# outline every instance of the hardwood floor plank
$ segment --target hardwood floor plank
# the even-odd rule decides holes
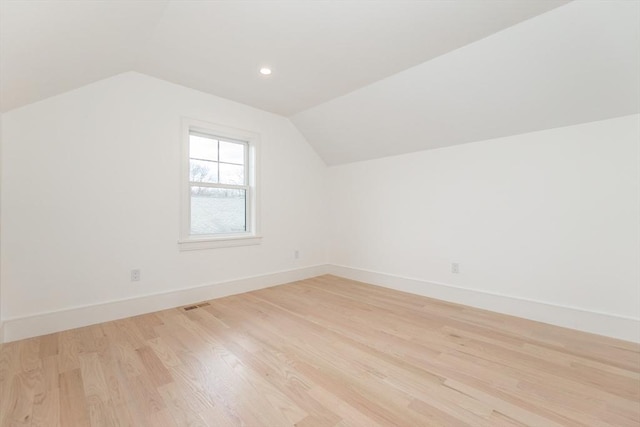
[[[35,390],[35,383],[33,380],[34,371],[28,372],[21,372],[11,377],[9,381],[6,390],[2,395],[2,402],[0,402],[0,414],[3,426],[27,426],[31,425]]]
[[[6,343],[1,345],[0,350],[0,383],[4,383],[9,382],[9,380],[12,376],[20,371],[20,347],[21,341]]]
[[[59,334],[50,334],[39,337],[40,343],[40,351],[39,358],[43,359],[50,356],[54,356],[58,355],[59,343]]]
[[[87,353],[79,355],[80,366],[85,394],[86,397],[95,396],[104,402],[109,399],[109,392],[108,388],[97,353]]]
[[[174,367],[182,363],[172,348],[164,341],[162,337],[158,337],[151,339],[147,340],[147,343],[166,368]]]
[[[640,345],[386,289],[332,276],[324,276],[219,299],[189,311],[177,308],[0,345],[0,427],[19,426],[90,427],[101,426],[266,426],[330,427],[337,426],[489,426],[640,426]]]
[[[59,381],[60,385],[59,393],[60,405],[60,424],[64,426],[77,426],[90,425],[88,407],[84,392],[84,388],[80,368],[60,372],[60,377]]]
[[[40,337],[37,338],[33,338],[21,341],[20,344],[21,371],[25,372],[29,372],[29,371],[41,368],[40,347]]]
[[[179,387],[174,383],[168,383],[159,387],[159,392],[163,399],[177,426],[178,425],[201,427],[207,427],[207,424],[199,413],[200,411],[196,410],[185,397]]]
[[[136,351],[149,377],[155,386],[158,387],[169,383],[173,380],[169,372],[162,362],[149,346],[141,346]]]
[[[69,330],[67,331],[63,331],[57,334],[59,338],[58,369],[61,374],[75,369],[79,369],[79,362],[78,357],[80,353],[76,339],[77,330]]]
[[[60,411],[59,388],[54,388],[41,392],[34,400],[32,426],[35,427],[60,427]]]

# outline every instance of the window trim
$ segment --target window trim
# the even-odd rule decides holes
[[[182,118],[181,130],[180,181],[180,226],[178,243],[180,251],[252,245],[261,244],[259,212],[259,190],[258,186],[259,178],[259,157],[260,135],[254,132],[188,118]],[[195,132],[210,136],[246,143],[247,147],[245,158],[246,170],[248,182],[246,218],[247,231],[242,233],[211,235],[190,235],[191,183],[189,176],[189,132]]]

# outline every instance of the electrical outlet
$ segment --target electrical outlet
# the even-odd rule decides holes
[[[299,259],[300,257],[300,251],[296,249],[293,254],[294,258],[295,259]]]
[[[141,274],[140,269],[134,269],[132,270],[131,271],[131,281],[140,281],[141,279]]]
[[[452,263],[451,266],[451,273],[455,274],[459,274],[460,272],[460,268],[459,263]]]

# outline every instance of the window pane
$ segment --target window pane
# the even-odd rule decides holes
[[[189,154],[190,158],[205,160],[218,161],[218,140],[193,134],[189,134]]]
[[[191,235],[201,235],[231,233],[246,232],[246,190],[212,188],[193,186],[191,188]]]
[[[197,182],[218,183],[218,163],[206,161],[190,160],[190,181]]]
[[[244,166],[230,164],[220,163],[220,167],[219,171],[220,175],[220,183],[228,184],[245,185],[244,170]]]
[[[220,141],[220,161],[222,162],[240,164],[244,164],[244,155],[246,144],[239,143],[235,143],[224,141]]]

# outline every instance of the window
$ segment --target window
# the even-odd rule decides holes
[[[180,247],[184,250],[255,244],[259,243],[257,213],[256,163],[257,159],[258,136],[253,133],[185,119],[183,127],[182,211]]]

